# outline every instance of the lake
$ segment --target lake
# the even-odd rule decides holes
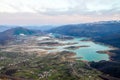
[[[75,38],[71,40],[60,41],[60,42],[67,43],[78,43],[76,44],[62,46],[58,46],[54,47],[57,49],[53,50],[50,51],[54,51],[65,51],[63,50],[71,51],[76,53],[76,57],[83,57],[80,59],[84,60],[89,61],[96,61],[105,60],[109,60],[109,55],[105,54],[101,54],[96,52],[97,51],[106,50],[110,50],[109,46],[105,46],[105,45],[98,44],[92,41],[81,41],[85,38]],[[88,47],[81,47],[77,49],[71,50],[73,49],[69,50],[71,49],[65,49],[65,47],[74,46],[84,46],[82,45],[90,46]]]
[[[105,50],[109,50],[111,49],[107,46],[99,44],[97,44],[91,41],[79,41],[82,39],[78,38],[76,38],[72,41],[74,42],[78,42],[79,43],[75,45],[77,46],[82,45],[87,45],[90,47],[84,47],[74,50],[71,51],[76,52],[78,58],[79,57],[83,57],[82,60],[93,61],[107,60],[109,60],[109,55],[105,54],[101,54],[96,52],[97,51]]]

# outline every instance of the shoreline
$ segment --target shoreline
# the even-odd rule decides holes
[[[115,53],[112,52],[110,52],[111,50],[116,50],[120,48],[114,47],[112,46],[104,43],[98,42],[92,39],[90,39],[86,41],[85,39],[85,42],[91,41],[91,42],[94,42],[95,44],[103,45],[103,46],[107,46],[109,48],[108,50],[104,50],[102,51],[101,49],[100,51],[96,51],[96,53],[98,53],[98,54],[107,54],[108,55],[108,60],[105,61],[112,61],[113,59],[112,59],[112,56],[116,55]],[[79,59],[84,62],[92,62],[87,60],[82,60],[82,59]],[[77,56],[78,57],[77,54],[75,54],[76,55],[76,58],[78,60]],[[82,58],[84,57],[78,56]],[[98,63],[99,61],[97,61]],[[81,41],[81,40],[80,40]],[[84,40],[83,41],[84,41]],[[96,62],[96,61],[95,61]]]
[[[117,54],[113,52],[110,51],[114,50],[118,50],[120,49],[111,45],[100,42],[98,42],[92,39],[90,39],[85,42],[89,41],[94,42],[96,44],[98,44],[109,47],[109,50],[103,50],[95,51],[99,54],[107,54],[109,58],[108,62],[109,61],[113,61],[113,58],[111,58]],[[91,61],[86,61],[89,62]],[[82,61],[84,61],[83,59]]]
[[[99,54],[107,54],[109,57],[109,61],[113,61],[113,58],[111,58],[117,54],[113,52],[110,51],[114,50],[118,50],[120,49],[111,45],[100,42],[95,41],[93,40],[94,43],[102,45],[107,46],[111,49],[107,50],[103,50],[95,51]]]
[[[99,42],[92,40],[91,41],[93,42],[97,44],[98,44],[109,47],[111,49],[109,50],[113,50],[120,49],[111,45],[100,42]]]
[[[104,50],[102,51],[95,51],[99,54],[107,54],[109,57],[109,61],[112,61],[112,56],[114,56],[116,54],[109,51],[111,50]]]

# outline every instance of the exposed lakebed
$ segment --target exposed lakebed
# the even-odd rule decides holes
[[[100,51],[104,51],[112,49],[108,46],[99,44],[89,40],[85,41],[87,40],[84,41],[84,38],[76,38],[68,40],[63,40],[59,39],[53,40],[50,42],[59,42],[55,44],[55,43],[54,44],[54,46],[46,46],[51,48],[52,49],[48,50],[50,53],[55,52],[64,51],[68,51],[75,52],[76,53],[76,57],[81,57],[82,60],[91,61],[96,61],[105,60],[109,60],[109,55],[107,54],[101,53],[103,54],[97,52]]]

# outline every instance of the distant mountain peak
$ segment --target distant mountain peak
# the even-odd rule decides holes
[[[35,33],[35,31],[31,30],[21,27],[15,27],[17,28],[12,28],[7,30],[3,32],[2,33],[10,35],[10,34],[13,35],[21,35],[19,34],[31,35]]]
[[[16,36],[20,36],[31,35],[35,34],[36,32],[22,27],[15,27],[17,28],[12,28],[0,33],[0,44],[4,44],[3,45],[8,43],[8,42],[12,41],[16,39]]]

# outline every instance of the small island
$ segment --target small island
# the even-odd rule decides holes
[[[83,39],[79,41],[86,41],[84,42],[89,41],[93,41],[90,39]]]
[[[90,47],[86,45],[82,45],[84,46],[73,46],[65,47],[65,49],[68,49],[73,50],[78,49],[84,47]]]
[[[104,50],[102,51],[96,51],[97,53],[102,54],[108,54],[110,57],[111,60],[111,57],[115,55],[115,54],[111,52],[108,50]]]

